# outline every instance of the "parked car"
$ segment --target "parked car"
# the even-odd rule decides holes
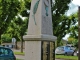
[[[10,48],[13,48],[13,45],[11,44],[4,44],[6,45],[3,44],[2,46]]]
[[[73,57],[74,53],[74,50],[72,49],[68,46],[59,46],[61,47],[57,47],[55,51],[55,54],[59,54],[66,55],[72,55]]]
[[[75,53],[76,49],[73,45],[65,45],[69,47],[73,50],[74,50]]]
[[[4,47],[0,46],[0,60],[16,60],[16,58],[12,50],[9,48]]]

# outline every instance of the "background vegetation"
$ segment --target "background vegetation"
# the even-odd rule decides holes
[[[23,49],[23,35],[25,35],[27,31],[28,25],[29,13],[31,12],[29,12],[31,4],[31,0],[0,0],[0,44],[6,42],[11,42],[11,40],[13,37],[16,38],[17,41],[21,41],[21,52],[23,52],[22,47]],[[59,46],[62,44],[60,43],[63,37],[67,34],[71,35],[70,36],[68,39],[68,43],[73,44],[77,47],[78,37],[78,23],[77,25],[78,20],[77,15],[77,11],[76,13],[69,16],[68,17],[65,13],[68,11],[69,7],[69,3],[72,1],[70,0],[51,0],[51,4],[52,16],[53,29],[53,33],[57,38],[57,46]],[[23,16],[24,18],[24,19],[22,18]],[[17,46],[17,43],[16,44]]]

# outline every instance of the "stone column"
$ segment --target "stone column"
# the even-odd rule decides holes
[[[25,60],[43,60],[41,58],[42,50],[41,49],[42,45],[42,41],[55,41],[57,38],[54,36],[53,35],[52,21],[51,10],[50,0],[32,0],[31,5],[31,7],[29,19],[28,30],[27,35],[23,36],[23,37],[25,41]]]

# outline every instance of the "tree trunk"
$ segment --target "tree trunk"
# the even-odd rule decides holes
[[[15,45],[15,49],[18,49],[17,45],[17,41],[16,39]]]
[[[0,46],[2,41],[1,40],[1,34],[0,37]]]
[[[21,35],[21,51],[23,54],[23,39]]]
[[[61,41],[58,37],[57,39],[57,47],[60,46],[60,41]]]

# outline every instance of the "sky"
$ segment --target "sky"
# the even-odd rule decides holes
[[[80,6],[80,0],[74,0],[68,5],[70,6],[68,12],[67,10],[67,15],[69,15],[78,11],[78,6]]]
[[[72,3],[76,5],[80,6],[80,0],[73,0]]]
[[[80,6],[80,0],[73,0],[69,5],[69,9],[66,14],[69,16],[69,15],[74,13],[78,11],[78,6]],[[67,39],[69,36],[69,34],[68,34],[62,39],[67,40],[69,39]]]
[[[70,3],[69,5],[69,9],[66,14],[69,16],[69,15],[74,13],[77,12],[78,8],[78,6],[73,4],[74,3]]]

